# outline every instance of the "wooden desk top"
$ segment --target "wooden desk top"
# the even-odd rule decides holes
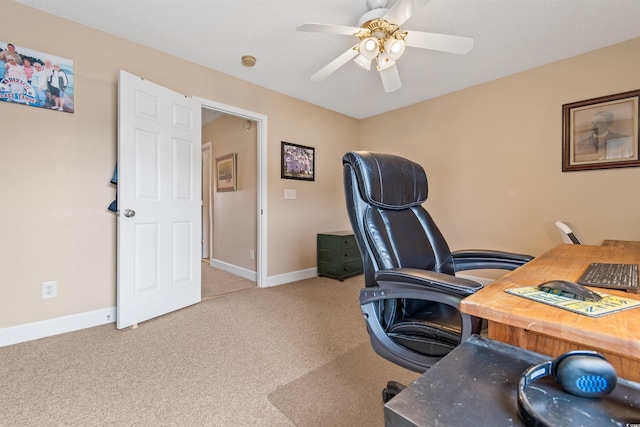
[[[640,241],[633,241],[613,240],[604,240],[601,246],[613,246],[628,250],[638,251],[640,254]]]
[[[553,279],[562,279],[576,282],[591,262],[616,263],[640,263],[640,245],[631,247],[623,245],[596,246],[563,244],[556,247],[519,268],[511,272],[474,294],[462,300],[460,308],[462,312],[504,324],[591,347],[606,349],[613,353],[640,360],[640,308],[631,309],[597,318],[593,318],[543,304],[527,299],[506,293],[505,289],[537,285]],[[632,299],[640,300],[640,295],[615,290],[590,288],[596,291],[623,296]]]

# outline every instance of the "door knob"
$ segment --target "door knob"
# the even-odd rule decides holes
[[[134,210],[126,209],[124,212],[124,216],[128,218],[135,216],[135,212]]]

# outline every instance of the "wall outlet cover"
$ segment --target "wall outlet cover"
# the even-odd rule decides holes
[[[57,297],[57,282],[55,281],[51,281],[47,282],[42,282],[42,299],[46,299],[53,298]]]

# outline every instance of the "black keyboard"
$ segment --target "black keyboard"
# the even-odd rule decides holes
[[[638,274],[638,264],[626,264],[592,263],[577,282],[582,285],[604,288],[623,290],[633,293],[639,293]]]

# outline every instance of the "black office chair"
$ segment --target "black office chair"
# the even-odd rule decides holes
[[[366,287],[360,291],[360,302],[374,351],[387,360],[421,374],[471,335],[480,333],[482,319],[461,313],[458,309],[460,300],[482,288],[480,283],[455,276],[456,271],[482,269],[501,269],[512,270],[531,260],[531,256],[498,251],[472,250],[451,252],[444,238],[422,204],[427,200],[428,186],[425,171],[419,164],[395,155],[364,152],[347,152],[343,158],[344,184],[348,214],[363,260]],[[403,386],[392,381],[382,393],[385,401],[393,397]]]

